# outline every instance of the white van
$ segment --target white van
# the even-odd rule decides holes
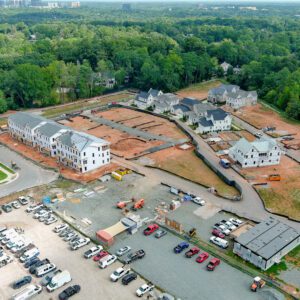
[[[41,266],[36,269],[36,273],[35,273],[37,277],[41,277],[46,274],[54,270],[55,268],[56,270],[56,265],[52,263],[48,263],[50,264],[46,264]]]
[[[39,285],[30,285],[18,293],[11,297],[13,298],[10,299],[15,300],[24,300],[29,299],[33,297],[42,292],[42,287]]]
[[[61,287],[71,281],[72,279],[70,274],[69,271],[65,270],[60,273],[56,275],[52,278],[50,282],[47,286],[47,290],[50,292],[51,292]]]
[[[102,270],[103,269],[112,264],[117,260],[117,256],[113,255],[108,255],[104,257],[99,261],[99,266]]]
[[[211,242],[220,247],[225,249],[226,248],[228,247],[228,243],[227,241],[223,239],[218,237],[213,236],[210,238],[210,242]]]
[[[13,235],[17,234],[14,228],[10,228],[12,229],[8,229],[4,231],[0,234],[0,240],[4,240],[3,239],[12,235]]]
[[[27,251],[20,257],[20,261],[23,262],[24,262],[34,257],[39,255],[40,253],[38,248],[33,248]]]

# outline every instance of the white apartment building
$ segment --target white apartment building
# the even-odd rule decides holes
[[[57,140],[57,156],[60,162],[68,167],[73,168],[83,173],[93,170],[102,166],[110,163],[110,154],[109,143],[101,139],[95,137],[91,135],[85,133],[73,131],[67,131],[59,136],[56,140]]]
[[[67,127],[41,117],[29,113],[19,112],[8,117],[8,125],[9,131],[12,137],[24,143],[33,147],[37,147],[39,151],[50,155],[57,158],[59,162],[67,166],[83,173],[93,170],[110,163],[110,150],[109,143],[104,140],[82,132],[75,131]]]
[[[242,168],[253,167],[265,166],[272,165],[276,165],[280,163],[281,151],[275,140],[267,138],[262,138],[253,142],[250,142],[243,138],[242,137],[235,145],[229,149],[229,157],[241,165]]]
[[[196,128],[196,132],[201,134],[205,133],[229,130],[231,129],[231,126],[232,118],[230,114],[219,108],[218,109],[208,110],[205,115],[199,119],[197,123],[198,127]]]

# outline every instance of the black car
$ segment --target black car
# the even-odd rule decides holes
[[[7,213],[11,212],[12,210],[12,209],[11,205],[7,204],[3,204],[5,205],[2,205],[2,210]]]
[[[27,268],[28,268],[34,265],[41,260],[37,257],[35,257],[25,262],[24,267]]]
[[[31,282],[32,278],[31,276],[24,276],[24,277],[16,281],[12,284],[13,289],[17,289]]]
[[[135,252],[131,253],[130,253],[124,261],[128,264],[138,259],[142,259],[145,255],[145,251],[141,249]]]
[[[37,268],[43,265],[50,263],[51,262],[47,259],[43,259],[45,260],[39,261],[35,264],[31,266],[29,270],[30,274],[35,274]]]
[[[81,289],[79,285],[73,285],[75,286],[71,286],[67,288],[59,294],[59,299],[61,300],[65,300],[74,295],[80,292],[80,288]]]
[[[132,281],[136,279],[137,279],[137,274],[133,273],[130,273],[126,275],[122,278],[122,284],[127,285]]]

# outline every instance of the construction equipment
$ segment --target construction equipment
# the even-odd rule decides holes
[[[141,199],[136,202],[135,201],[134,205],[130,208],[135,211],[144,207],[145,202],[144,199]]]
[[[258,276],[254,278],[253,281],[253,282],[251,286],[251,290],[254,292],[258,291],[256,290],[262,288],[265,286],[266,282],[259,277]]]
[[[117,208],[122,209],[126,207],[128,203],[133,202],[133,200],[128,200],[130,201],[118,201],[116,205]]]
[[[119,181],[123,180],[122,179],[122,175],[120,175],[120,174],[116,172],[112,172],[111,175],[113,178]]]
[[[120,175],[122,176],[132,173],[132,170],[125,168],[127,169],[121,168],[115,171],[115,172]]]
[[[280,174],[272,174],[268,176],[268,180],[271,181],[280,181],[281,179],[281,178]]]

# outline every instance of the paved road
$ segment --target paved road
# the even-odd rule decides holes
[[[262,132],[263,136],[268,138],[272,138],[270,136],[264,133],[253,126],[249,124],[241,119],[235,116],[233,116],[234,123],[250,132],[251,133],[253,134],[259,131],[260,132]],[[286,153],[286,155],[297,161],[299,164],[300,162],[300,151],[289,149],[284,148],[284,150]],[[275,140],[280,141],[280,137]]]
[[[18,171],[19,175],[17,179],[10,183],[0,185],[0,197],[3,197],[12,193],[16,192],[32,187],[40,185],[49,183],[58,178],[58,173],[48,170],[46,170],[34,164],[30,161],[23,158],[23,157],[9,149],[3,146],[0,146],[0,161],[9,166],[13,160],[21,168]]]
[[[300,231],[300,223],[291,221],[283,217],[275,216],[264,209],[262,202],[260,198],[248,183],[243,190],[245,194],[242,201],[233,201],[218,197],[208,192],[207,189],[197,184],[181,178],[177,176],[161,170],[144,167],[134,161],[129,161],[118,157],[114,157],[113,160],[131,168],[134,170],[146,175],[154,182],[158,183],[162,182],[181,189],[185,191],[188,191],[201,196],[206,200],[210,202],[224,210],[228,211],[241,217],[247,218],[259,222],[271,216],[275,217],[294,227]]]
[[[82,115],[86,116],[96,123],[99,123],[124,132],[137,137],[140,137],[146,140],[157,140],[161,141],[175,145],[181,144],[188,141],[188,139],[175,139],[167,137],[162,135],[158,135],[147,132],[118,123],[101,117],[97,117],[93,115],[90,111],[85,111]]]

